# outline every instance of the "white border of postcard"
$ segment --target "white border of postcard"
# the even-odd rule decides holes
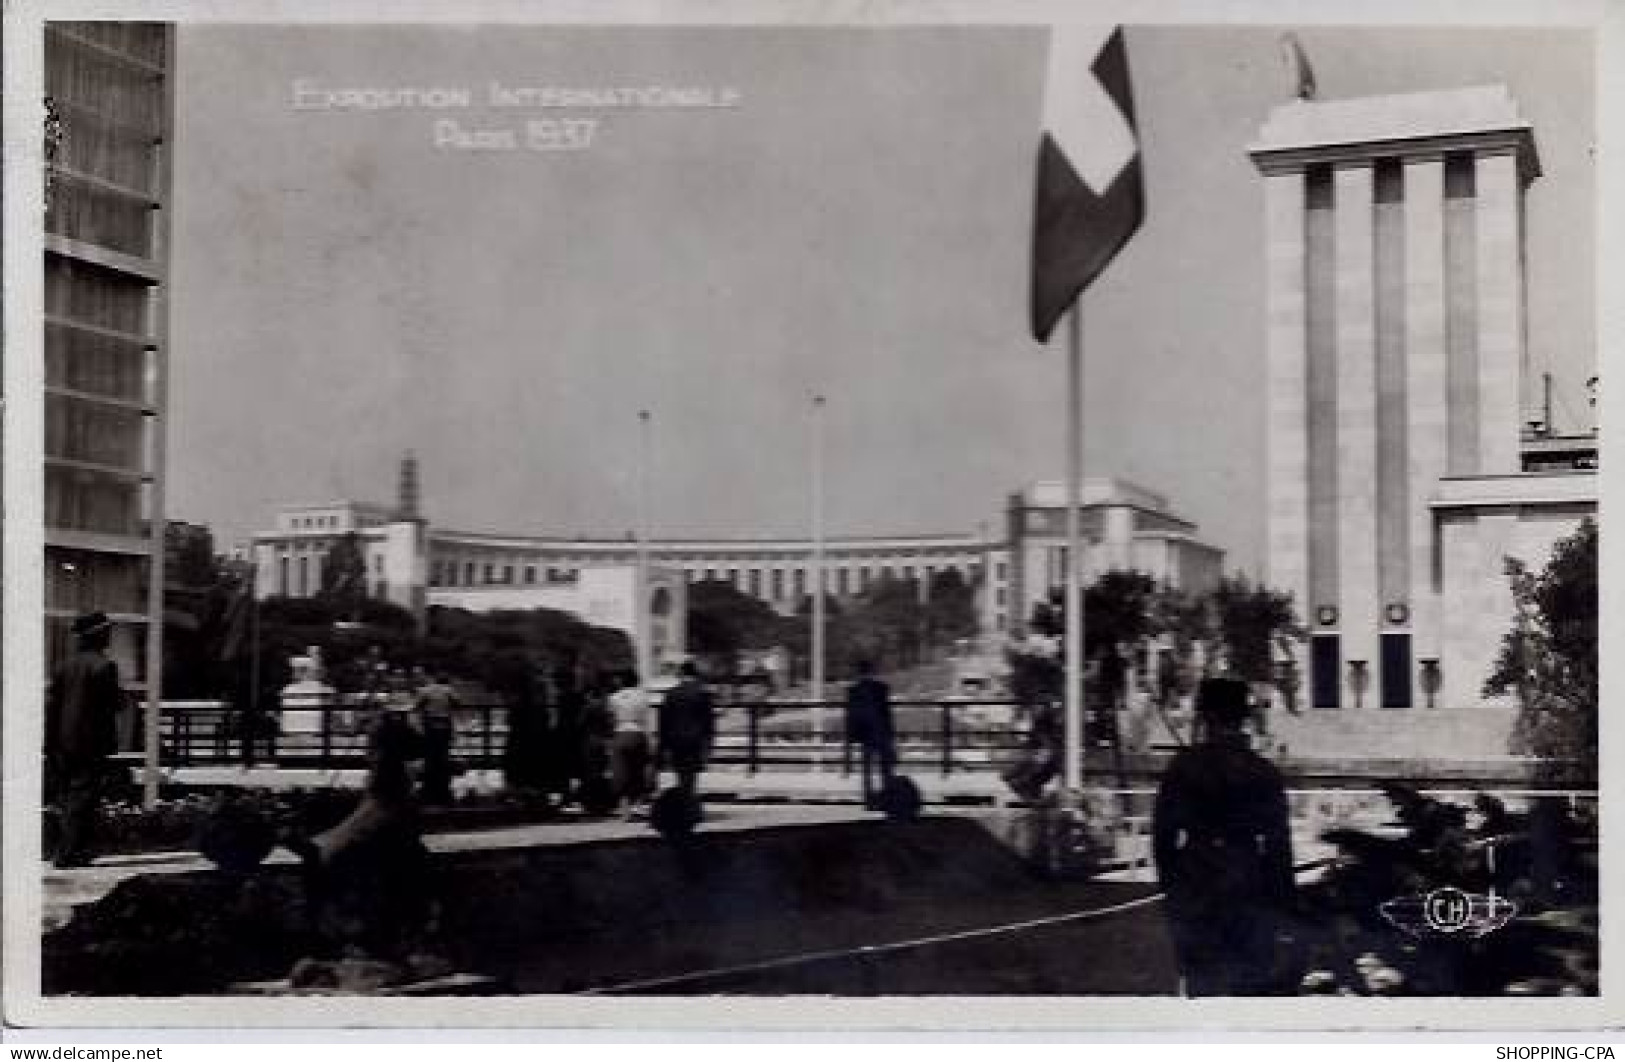
[[[1621,189],[1625,184],[1625,4],[1599,0],[1339,0],[1169,0],[1141,5],[1055,0],[893,0],[812,2],[733,0],[473,0],[453,6],[440,0],[289,2],[8,0],[5,11],[4,570],[4,980],[4,1020],[22,1026],[133,1028],[308,1027],[341,1026],[849,1032],[856,1030],[979,1031],[1034,1035],[1070,1030],[1097,1035],[1124,1030],[1485,1030],[1594,1029],[1625,1024],[1625,982],[1620,963],[1625,917],[1602,917],[1601,994],[1596,998],[1186,1000],[1174,998],[761,998],[615,999],[551,996],[457,999],[174,998],[164,999],[43,997],[39,991],[41,884],[38,819],[39,705],[43,654],[41,610],[42,419],[41,226],[38,131],[44,19],[136,19],[157,21],[261,23],[303,22],[886,25],[895,24],[1044,24],[1058,22],[1454,25],[1593,27],[1598,37],[1599,246],[1597,279],[1599,372],[1625,369],[1625,249]],[[1602,822],[1614,823],[1625,804],[1625,771],[1601,772]],[[1603,704],[1625,705],[1625,672],[1606,649],[1601,662]],[[1612,710],[1602,718],[1602,763],[1620,761],[1625,728]],[[1603,895],[1625,896],[1621,851],[1604,842]],[[1600,585],[1618,588],[1625,573],[1614,537],[1604,534]],[[1621,594],[1603,590],[1603,645],[1619,644]],[[1618,495],[1625,466],[1602,459],[1602,510]],[[1625,388],[1602,388],[1603,423],[1625,399]]]

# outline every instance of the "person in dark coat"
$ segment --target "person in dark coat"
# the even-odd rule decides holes
[[[433,894],[429,853],[422,841],[419,802],[415,799],[413,768],[423,760],[424,739],[402,714],[386,712],[375,722],[367,741],[369,771],[361,799],[349,815],[335,826],[313,836],[290,836],[283,843],[304,861],[307,914],[319,933],[342,947],[356,948],[373,958],[400,958],[420,939],[432,914]]]
[[[715,732],[715,709],[711,694],[699,680],[697,669],[692,662],[684,662],[679,669],[679,684],[667,693],[660,706],[658,717],[659,735],[659,763],[676,773],[678,788],[692,799],[697,799],[696,779],[703,769]]]
[[[551,725],[547,750],[549,769],[548,787],[561,804],[569,801],[583,775],[584,765],[586,698],[576,663],[572,660],[554,668],[550,677],[550,704]]]
[[[117,751],[117,718],[125,699],[116,664],[105,655],[111,639],[112,623],[104,612],[92,612],[76,618],[71,627],[76,640],[76,651],[59,666],[51,681],[46,700],[46,774],[48,795],[59,814],[59,837],[53,863],[62,868],[84,866],[90,862],[97,823],[98,806],[107,775],[109,757]]]
[[[550,781],[549,747],[551,740],[548,681],[545,669],[524,660],[507,666],[497,678],[498,691],[507,707],[507,736],[503,754],[504,784],[513,791],[540,795],[548,789]]]
[[[875,664],[866,658],[857,664],[858,678],[848,687],[846,701],[846,743],[860,746],[863,795],[866,807],[875,807],[878,794],[892,781],[896,766],[895,732],[889,685],[875,675]]]
[[[1196,710],[1206,730],[1203,741],[1179,752],[1166,769],[1156,800],[1153,821],[1154,856],[1186,995],[1193,996],[1274,994],[1292,988],[1284,984],[1277,941],[1295,904],[1288,806],[1283,778],[1273,765],[1249,748],[1243,726],[1250,712],[1246,684],[1234,679],[1207,679],[1198,690]]]
[[[423,684],[417,692],[416,707],[419,728],[423,737],[424,764],[420,795],[424,804],[445,805],[452,802],[451,782],[453,774],[452,749],[455,737],[455,719],[460,703],[446,673],[437,673],[433,681]]]

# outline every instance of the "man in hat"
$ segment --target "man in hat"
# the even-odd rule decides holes
[[[704,766],[715,732],[715,709],[711,694],[699,680],[698,671],[692,661],[684,661],[679,669],[679,683],[666,695],[659,708],[658,719],[659,762],[676,773],[678,788],[691,799],[696,797],[697,778]]]
[[[54,862],[57,867],[75,867],[89,864],[101,789],[107,772],[107,761],[117,748],[117,718],[124,699],[116,664],[106,656],[113,624],[104,612],[93,612],[79,616],[71,626],[76,642],[75,652],[59,666],[48,689],[46,704],[47,790],[59,816],[59,836]]]
[[[416,697],[416,712],[423,741],[424,762],[420,797],[426,805],[446,805],[452,802],[451,782],[453,775],[452,751],[456,731],[455,720],[461,706],[446,672],[436,672],[432,681],[420,682]]]
[[[1165,771],[1153,813],[1153,849],[1185,992],[1189,996],[1273,994],[1284,989],[1277,937],[1295,900],[1287,800],[1283,779],[1275,767],[1249,747],[1244,727],[1250,713],[1247,685],[1237,679],[1205,679],[1198,690],[1196,710],[1205,732],[1200,742],[1178,753]]]
[[[866,808],[876,809],[878,796],[892,781],[896,767],[895,730],[889,686],[877,676],[874,662],[864,658],[857,663],[857,679],[848,687],[846,701],[846,742],[860,745],[861,756],[862,789]]]

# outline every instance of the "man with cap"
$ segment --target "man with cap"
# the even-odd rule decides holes
[[[684,661],[679,669],[679,683],[663,698],[658,711],[658,756],[660,764],[669,767],[676,775],[678,788],[691,799],[697,796],[697,777],[702,770],[715,734],[715,709],[711,694],[700,681],[697,669],[692,661]]]
[[[47,791],[59,814],[59,838],[54,860],[57,867],[85,866],[90,862],[99,800],[109,758],[117,749],[117,716],[125,699],[116,664],[105,655],[111,639],[112,623],[104,612],[92,612],[79,616],[71,626],[76,642],[75,652],[60,665],[51,681],[46,700]]]
[[[862,788],[866,808],[876,808],[879,795],[892,783],[896,767],[895,728],[889,686],[877,676],[874,661],[863,659],[857,662],[857,679],[848,687],[846,702],[846,740],[848,745],[857,743],[861,751]]]
[[[1250,713],[1247,685],[1234,678],[1205,679],[1198,690],[1196,710],[1205,731],[1200,742],[1178,753],[1166,770],[1156,800],[1153,819],[1153,850],[1185,991],[1189,996],[1274,994],[1282,989],[1277,937],[1295,901],[1288,810],[1283,778],[1275,767],[1249,747],[1244,727]]]

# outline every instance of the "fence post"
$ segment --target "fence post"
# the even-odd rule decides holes
[[[491,701],[488,697],[481,704],[481,761],[480,766],[482,771],[487,771],[491,769],[492,759],[492,738],[493,714]]]
[[[321,716],[321,731],[320,764],[323,771],[331,771],[332,745],[332,728],[334,705],[334,699],[324,698]]]
[[[852,743],[848,725],[843,712],[842,737],[842,777],[850,776],[852,769]]]
[[[759,773],[759,729],[760,705],[754,701],[746,704],[747,724],[747,753],[748,757],[747,774],[752,775]]]
[[[952,767],[953,745],[952,703],[945,701],[940,703],[941,715],[941,729],[942,757],[941,772],[944,777],[950,776]]]

